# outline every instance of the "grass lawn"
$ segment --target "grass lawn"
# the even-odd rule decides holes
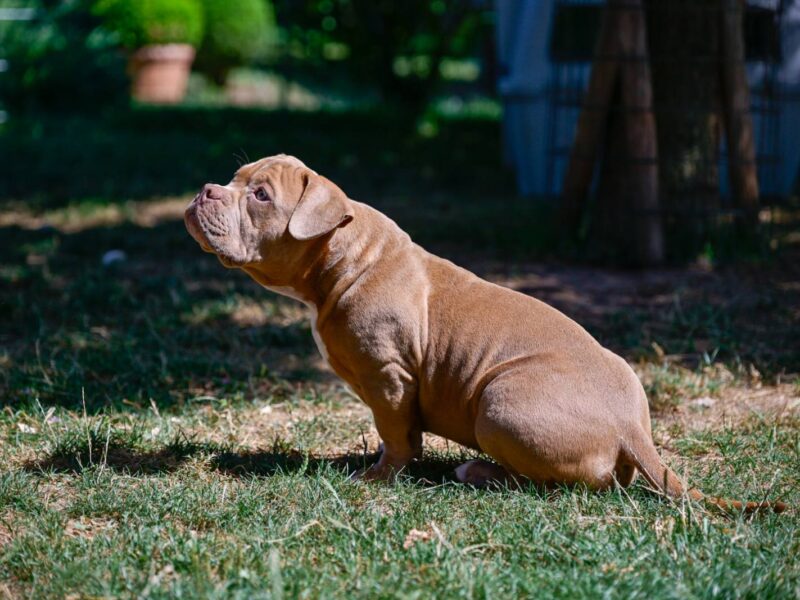
[[[90,127],[88,122],[43,121],[41,131],[3,133],[0,172],[9,183],[0,202],[0,597],[109,597],[494,597],[798,598],[800,594],[800,517],[797,510],[748,518],[658,498],[642,484],[601,494],[575,489],[476,490],[456,483],[451,470],[472,453],[438,438],[427,437],[425,455],[397,485],[351,483],[346,475],[372,460],[379,442],[368,411],[323,364],[312,342],[305,307],[265,291],[198,250],[179,221],[186,194],[205,181],[225,179],[237,164],[229,153],[244,150],[252,157],[286,148],[340,182],[351,195],[382,207],[424,244],[491,279],[552,302],[633,363],[650,394],[655,437],[669,463],[707,493],[745,499],[777,498],[800,506],[800,266],[791,256],[737,269],[668,269],[640,274],[538,261],[553,242],[536,235],[545,217],[535,206],[510,199],[511,187],[477,150],[497,144],[487,123],[476,122],[428,141],[387,129],[379,151],[363,132],[382,125],[365,116],[343,121],[316,116],[181,111],[149,118],[139,112]],[[109,250],[123,250],[126,259],[103,267],[101,257]],[[456,177],[459,160],[475,173],[474,186]],[[71,136],[85,140],[85,153],[66,154]],[[451,146],[453,156],[443,165],[432,160]],[[356,163],[338,150],[349,141]],[[250,125],[266,135],[253,141]],[[11,155],[23,158],[12,174]],[[204,121],[212,134],[194,126]]]

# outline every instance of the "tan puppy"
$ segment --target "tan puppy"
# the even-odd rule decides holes
[[[390,479],[421,453],[423,431],[431,432],[486,453],[498,462],[471,461],[455,470],[459,479],[479,486],[490,479],[525,478],[541,484],[582,483],[596,489],[630,484],[639,470],[652,486],[675,498],[686,490],[674,473],[663,464],[652,441],[647,397],[637,377],[624,360],[603,347],[573,320],[538,300],[488,282],[420,248],[389,218],[364,204],[348,199],[341,189],[291,156],[278,155],[241,167],[227,186],[207,184],[185,211],[186,227],[204,250],[215,253],[227,268],[241,268],[264,287],[300,300],[312,308],[312,330],[321,354],[371,409],[385,449],[377,463],[361,475],[366,479]],[[771,505],[708,499],[715,504],[749,510]],[[694,488],[687,493],[696,500],[704,496]],[[771,507],[783,511],[781,502]]]

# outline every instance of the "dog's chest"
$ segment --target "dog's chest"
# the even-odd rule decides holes
[[[318,313],[316,309],[312,304],[309,307],[311,311],[310,320],[310,324],[313,338],[320,353],[325,361],[330,365],[330,357],[324,342],[317,328],[317,321]]]
[[[310,324],[313,338],[320,353],[325,361],[330,365],[330,357],[324,342],[318,330],[317,325],[318,312],[314,304],[307,301],[300,296],[293,288],[284,286],[268,286],[261,284],[267,289],[273,292],[299,301],[306,305],[311,310],[310,319]]]

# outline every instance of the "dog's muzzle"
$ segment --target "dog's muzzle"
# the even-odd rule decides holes
[[[227,208],[229,191],[224,187],[213,184],[206,184],[198,195],[194,198],[186,209],[184,217],[185,224],[190,234],[201,246],[206,252],[215,252],[215,246],[223,246],[232,230]]]

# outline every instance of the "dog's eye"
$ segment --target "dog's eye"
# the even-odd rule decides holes
[[[254,193],[256,199],[263,202],[269,201],[269,196],[266,190],[262,187],[261,188],[257,188]]]

